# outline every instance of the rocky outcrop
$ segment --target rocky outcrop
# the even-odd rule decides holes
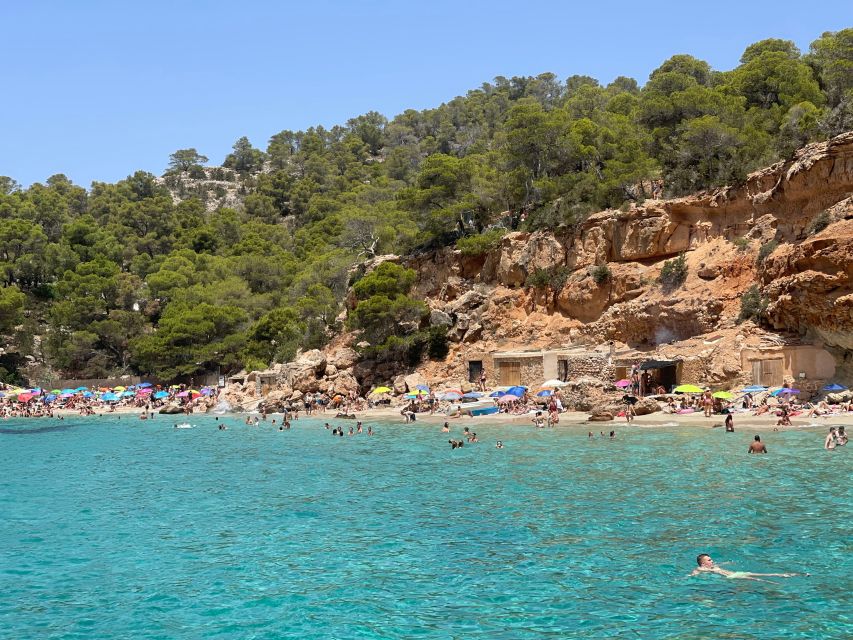
[[[784,244],[766,258],[760,275],[764,294],[768,302],[767,315],[774,328],[792,330],[802,333],[813,333],[820,337],[826,344],[847,350],[853,350],[853,220],[842,220],[829,226],[821,232],[797,244]]]
[[[767,303],[767,319],[775,330],[813,337],[842,352],[840,371],[853,370],[853,272],[853,136],[852,132],[801,149],[790,159],[749,175],[744,184],[685,197],[594,213],[577,226],[557,232],[510,232],[487,256],[467,257],[451,247],[407,257],[378,256],[356,270],[363,275],[386,260],[398,261],[418,273],[413,294],[429,306],[429,325],[446,327],[451,349],[445,361],[425,364],[428,380],[456,380],[455,386],[467,390],[464,352],[562,347],[570,343],[601,344],[610,340],[642,350],[654,347],[659,353],[675,342],[685,351],[684,374],[694,381],[729,383],[743,373],[738,351],[756,327],[736,324],[743,294],[756,283]],[[378,384],[391,385],[401,395],[427,380],[408,376],[400,363],[360,362],[353,335],[336,338],[324,352],[310,351],[278,369],[280,398],[318,391],[332,393],[363,392]],[[602,392],[605,382],[597,379],[586,386],[564,390],[565,405],[578,410],[608,409],[611,420],[618,401]],[[658,280],[666,261],[683,252],[687,272],[683,285],[663,289]],[[237,401],[245,406],[258,401],[254,383],[244,385]],[[774,239],[779,247],[763,260],[758,259],[759,246]],[[656,411],[657,403],[645,400],[635,407],[638,413]],[[830,225],[818,233],[811,231],[818,214]]]

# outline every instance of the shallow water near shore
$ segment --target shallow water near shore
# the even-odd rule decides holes
[[[849,482],[853,449],[823,452],[823,428],[762,434],[770,455],[746,455],[753,432],[724,433],[721,429],[593,427],[618,430],[617,440],[587,438],[587,425],[543,431],[520,425],[469,422],[482,441],[453,451],[438,426],[374,424],[377,436],[333,437],[320,420],[298,419],[290,431],[243,426],[239,418],[227,418],[228,431],[219,431],[212,417],[191,417],[192,429],[174,429],[168,416],[145,422],[129,417],[3,422],[0,443],[0,636],[14,638],[616,638],[844,638],[853,634],[850,527],[853,511]],[[812,573],[771,584],[706,576],[686,579],[701,551],[736,571]],[[352,421],[334,421],[348,429]]]

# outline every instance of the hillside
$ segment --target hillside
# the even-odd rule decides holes
[[[798,184],[796,175],[818,175],[807,166],[817,144],[853,130],[853,28],[819,36],[804,54],[790,41],[770,38],[748,46],[735,69],[719,70],[687,54],[675,54],[651,73],[645,84],[620,76],[605,86],[589,76],[500,77],[434,108],[405,111],[390,119],[372,110],[337,126],[275,132],[262,150],[242,136],[218,168],[195,148],[175,150],[162,177],[139,171],[114,184],[95,182],[86,190],[59,174],[23,190],[12,178],[0,176],[0,331],[4,335],[0,380],[17,384],[137,375],[188,382],[219,371],[263,370],[303,352],[340,344],[342,334],[357,333],[357,356],[384,371],[389,367],[448,366],[447,353],[476,340],[531,346],[611,339],[642,347],[723,327],[736,310],[740,283],[757,277],[762,291],[749,289],[750,315],[768,328],[818,336],[832,344],[843,343],[844,327],[836,330],[798,321],[800,283],[788,272],[809,267],[811,255],[793,256],[783,265],[784,245],[755,269],[753,255],[775,242],[801,246],[806,225],[824,226],[842,214],[826,208],[841,201],[837,190]],[[468,308],[479,295],[502,300],[517,326],[493,326],[481,304]],[[688,264],[667,266],[671,288],[696,294],[662,295],[654,285],[664,259],[685,250]],[[369,264],[388,253],[401,257],[371,272]],[[737,242],[739,262],[717,263],[731,248]],[[846,148],[843,135],[825,151]],[[795,172],[786,183],[779,167]]]
[[[509,232],[493,250],[478,256],[463,256],[459,249],[445,248],[410,257],[384,256],[370,262],[368,271],[385,262],[398,262],[415,270],[413,297],[423,299],[430,309],[428,324],[446,327],[450,345],[447,357],[411,365],[396,361],[359,360],[356,352],[359,333],[342,334],[323,353],[315,352],[229,388],[232,401],[239,405],[256,400],[255,381],[278,386],[271,399],[279,401],[313,391],[365,391],[380,384],[394,384],[400,392],[416,379],[454,387],[467,384],[469,361],[489,353],[578,348],[602,352],[614,341],[616,353],[686,360],[693,382],[732,386],[751,382],[751,371],[743,369],[741,357],[746,350],[777,349],[785,345],[807,345],[832,355],[837,380],[853,382],[850,353],[853,322],[853,136],[852,132],[800,149],[792,159],[751,174],[743,186],[715,190],[679,199],[647,201],[642,206],[598,212],[576,227],[559,232]],[[683,284],[667,287],[660,282],[662,268],[677,255],[685,256],[686,274]],[[759,324],[741,317],[744,297],[755,284],[764,310]],[[596,282],[595,271],[606,267],[607,277]]]

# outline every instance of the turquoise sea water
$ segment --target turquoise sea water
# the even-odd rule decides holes
[[[0,638],[774,638],[841,638],[853,635],[850,477],[852,450],[822,451],[823,430],[764,434],[770,455],[747,456],[748,431],[618,428],[618,440],[588,440],[586,425],[537,431],[525,426],[473,423],[483,442],[453,451],[437,426],[379,424],[377,436],[333,437],[319,421],[299,420],[290,432],[244,426],[232,417],[229,431],[217,431],[213,418],[193,417],[194,429],[175,430],[166,416],[151,422],[106,417],[57,421],[2,422],[0,436]],[[701,551],[737,571],[806,571],[813,574],[767,584],[708,576],[686,579]]]

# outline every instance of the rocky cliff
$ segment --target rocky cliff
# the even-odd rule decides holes
[[[768,319],[773,329],[814,337],[843,350],[853,347],[851,232],[853,228],[853,132],[802,149],[791,159],[750,175],[744,185],[667,201],[653,201],[625,210],[608,210],[593,215],[576,228],[559,233],[509,233],[495,252],[472,260],[451,249],[406,261],[421,274],[417,288],[433,309],[454,319],[450,335],[462,341],[482,340],[542,346],[572,338],[599,341],[614,339],[637,347],[709,333],[732,324],[740,310],[740,295],[757,281],[768,304]],[[664,261],[684,252],[689,270],[685,284],[673,291],[663,290],[657,281]],[[552,275],[550,282],[527,287],[536,271]],[[759,258],[759,250],[770,242],[779,245],[769,256]],[[610,277],[595,277],[595,267],[606,266]],[[818,219],[828,226],[815,232]]]
[[[425,363],[421,370],[430,380],[465,378],[464,352],[559,347],[574,343],[599,344],[612,340],[643,351],[674,342],[709,357],[709,364],[695,375],[708,381],[730,379],[739,374],[740,362],[734,351],[746,341],[774,340],[772,333],[823,343],[834,351],[841,369],[853,374],[853,197],[853,131],[826,142],[808,145],[788,160],[749,175],[744,184],[666,201],[647,201],[640,206],[596,213],[574,228],[548,232],[515,232],[505,235],[497,249],[486,255],[468,258],[452,248],[398,260],[417,271],[416,294],[430,306],[429,323],[447,325],[452,347],[446,361]],[[391,382],[397,373],[393,366],[355,361],[351,348],[356,336],[341,336],[329,348],[329,362],[336,361],[338,350],[346,349],[348,367],[333,366],[332,379],[315,367],[316,376],[289,376],[288,387],[298,391],[335,390],[334,377],[341,378],[345,388]],[[757,283],[767,310],[762,330],[751,323],[738,324],[742,294]],[[665,262],[680,254],[686,257],[687,275],[682,285],[664,289],[658,281]]]

